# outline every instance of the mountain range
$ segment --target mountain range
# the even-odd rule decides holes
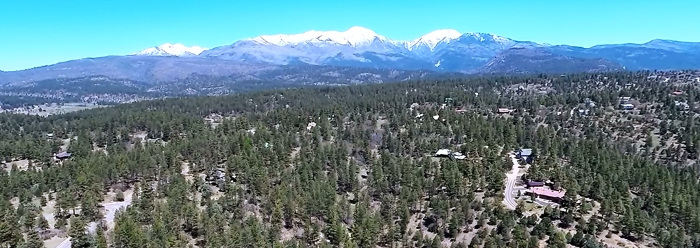
[[[131,55],[80,59],[20,71],[0,72],[0,84],[21,83],[57,78],[72,78],[98,75],[131,80],[155,82],[166,82],[186,78],[194,75],[207,76],[222,76],[241,75],[262,70],[271,70],[282,73],[285,66],[330,66],[334,68],[345,67],[410,71],[432,71],[438,73],[490,74],[495,73],[549,73],[594,71],[700,69],[700,43],[665,40],[655,40],[642,44],[623,44],[599,45],[588,48],[564,45],[552,45],[527,41],[520,41],[492,34],[482,33],[464,33],[448,29],[434,31],[410,41],[399,41],[380,35],[369,29],[360,27],[353,27],[345,31],[309,31],[301,34],[283,35],[266,35],[237,41],[231,44],[207,49],[197,46],[188,47],[181,44],[165,44],[149,48]]]

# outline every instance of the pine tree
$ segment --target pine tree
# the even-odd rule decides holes
[[[114,230],[113,232],[114,236],[113,247],[117,248],[121,248],[142,247],[146,240],[144,232],[140,229],[138,225],[129,215],[124,213],[120,213],[117,217]]]
[[[81,215],[88,220],[92,221],[96,220],[101,219],[100,213],[97,207],[97,202],[94,197],[91,193],[87,194],[81,198]]]
[[[22,237],[17,226],[17,222],[14,217],[14,213],[10,210],[7,210],[2,219],[0,219],[0,247],[16,247],[19,242],[21,242]]]
[[[27,233],[27,236],[24,243],[23,242],[22,248],[42,248],[44,247],[44,243],[42,239],[40,238],[39,234],[36,229],[32,228],[30,228]]]
[[[115,195],[115,200],[119,202],[121,202],[125,200],[125,198],[124,194],[121,190],[117,189]]]
[[[565,237],[562,233],[555,231],[550,237],[547,242],[547,247],[562,248],[566,248],[567,241]]]
[[[35,225],[39,228],[44,230],[49,228],[49,224],[47,220],[44,216],[43,214],[39,214],[38,219],[37,217]]]
[[[89,236],[86,232],[86,227],[85,223],[81,218],[77,217],[73,217],[70,221],[69,235],[71,238],[71,247],[84,248],[90,247],[91,245]]]
[[[95,248],[109,248],[105,234],[104,228],[102,226],[98,226],[95,235]]]

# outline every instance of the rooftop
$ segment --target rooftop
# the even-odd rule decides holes
[[[498,108],[497,112],[500,113],[507,113],[511,112],[511,110],[507,108]]]
[[[448,149],[440,149],[436,152],[435,156],[449,156],[451,153],[452,152]]]
[[[536,194],[555,198],[563,198],[565,194],[565,191],[554,191],[546,188],[542,188],[538,187],[536,188],[532,188],[531,191]]]
[[[520,151],[519,151],[521,156],[528,156],[532,155],[532,149],[520,149]]]
[[[57,158],[69,158],[71,155],[71,153],[66,152],[62,152],[57,154],[54,156]]]
[[[537,187],[544,186],[545,184],[544,182],[536,181],[530,181],[526,183],[528,184],[527,185],[531,187]]]

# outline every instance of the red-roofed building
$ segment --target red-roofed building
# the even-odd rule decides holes
[[[549,200],[556,202],[560,202],[563,198],[565,194],[565,191],[556,191],[542,187],[534,187],[530,189],[529,193],[539,198],[541,198]]]

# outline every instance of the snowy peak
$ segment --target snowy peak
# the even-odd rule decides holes
[[[462,37],[467,37],[480,42],[493,42],[497,43],[506,44],[513,43],[513,40],[500,36],[494,34],[482,33],[465,33]]]
[[[431,51],[434,50],[437,45],[442,42],[449,42],[463,35],[458,31],[453,29],[443,29],[439,30],[433,31],[423,36],[422,36],[417,39],[406,43],[406,48],[410,50],[414,50],[417,46],[427,46]]]
[[[197,46],[188,47],[182,44],[178,43],[174,44],[166,43],[159,46],[149,48],[136,53],[133,55],[144,56],[179,56],[177,57],[186,56],[195,56],[200,54],[207,49]]]
[[[357,46],[371,44],[374,40],[387,41],[391,41],[387,38],[379,35],[369,29],[361,27],[353,27],[344,32],[332,31],[310,31],[300,34],[287,35],[283,34],[279,35],[265,35],[250,39],[251,40],[261,44],[282,46],[295,45],[306,43],[310,43],[314,44],[321,43],[329,43],[339,45],[349,45],[354,47]]]

